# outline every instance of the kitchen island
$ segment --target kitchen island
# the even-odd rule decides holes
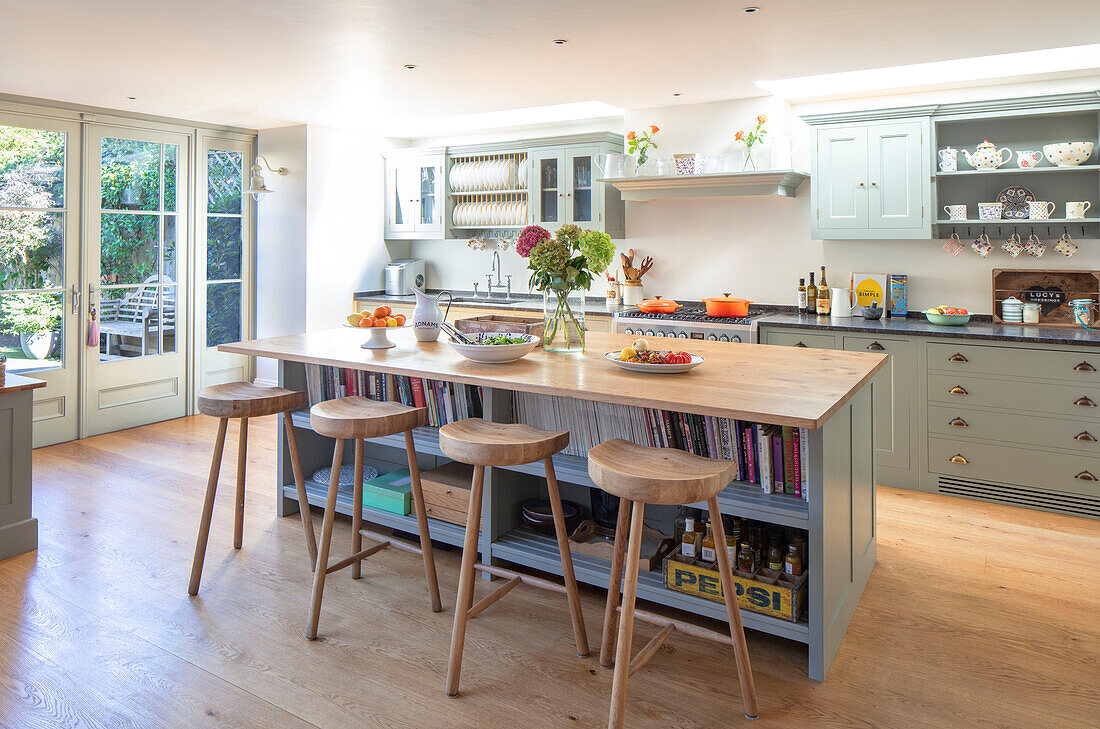
[[[0,559],[37,549],[37,521],[32,515],[32,391],[46,386],[46,382],[9,372],[0,382]]]
[[[876,560],[873,464],[873,377],[886,363],[887,355],[692,341],[690,350],[706,359],[698,369],[680,375],[655,375],[626,372],[602,357],[632,342],[632,336],[589,332],[585,354],[551,354],[538,349],[516,363],[502,365],[476,364],[461,357],[446,342],[418,343],[407,328],[389,334],[397,346],[386,351],[360,348],[368,333],[346,328],[220,346],[221,351],[278,359],[281,386],[306,390],[305,365],[321,365],[473,385],[482,388],[482,410],[488,420],[512,422],[514,391],[803,428],[808,432],[808,498],[762,492],[758,485],[734,481],[719,497],[721,512],[808,531],[808,610],[795,622],[742,610],[744,626],[808,644],[808,675],[823,681]],[[541,463],[487,469],[479,551],[482,562],[505,561],[561,574],[553,539],[530,531],[520,523],[517,504],[533,495],[530,476],[541,474]],[[723,604],[667,589],[659,571],[640,576],[638,598],[720,620],[725,619]],[[308,413],[292,413],[304,469],[307,474],[331,460],[331,442],[311,432]],[[592,487],[585,458],[560,454],[553,457],[559,480],[581,490]],[[280,516],[297,511],[286,443],[281,440],[278,473]],[[577,579],[599,587],[608,584],[609,563],[596,558],[575,554]],[[443,459],[434,429],[421,427],[413,436],[423,468]],[[380,465],[400,463],[403,437],[372,440],[368,456]],[[366,507],[364,519],[407,532],[415,531],[415,517]],[[430,518],[433,540],[457,545],[462,543],[462,527]],[[323,504],[324,485],[306,482],[311,504]],[[345,514],[353,507],[346,497],[337,504]],[[666,341],[655,337],[652,343],[657,349]],[[684,342],[667,343],[677,350]]]

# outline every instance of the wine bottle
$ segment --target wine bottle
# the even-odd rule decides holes
[[[816,301],[816,311],[817,315],[830,315],[830,296],[826,280],[825,265],[820,268],[821,274]]]

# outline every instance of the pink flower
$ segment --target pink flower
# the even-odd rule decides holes
[[[523,229],[515,245],[516,252],[523,258],[528,258],[532,249],[540,243],[551,238],[550,233],[545,229],[536,225],[529,225]]]

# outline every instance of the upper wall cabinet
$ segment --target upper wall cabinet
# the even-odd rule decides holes
[[[579,145],[560,148],[532,149],[530,160],[533,172],[530,176],[533,222],[552,231],[564,224],[569,223],[585,228],[604,230],[614,237],[623,237],[623,207],[619,191],[612,187],[595,181],[600,175],[596,167],[598,155],[615,150],[609,145]]]
[[[386,205],[384,237],[392,239],[409,238],[442,238],[444,233],[444,195],[443,178],[444,156],[442,151],[434,152],[423,151],[413,154],[396,154],[386,158]]]
[[[927,118],[920,118],[821,126],[814,130],[813,170],[811,174],[812,234],[818,239],[929,238],[931,229],[928,136],[929,122]]]

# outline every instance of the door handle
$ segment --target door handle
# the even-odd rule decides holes
[[[1075,475],[1074,479],[1085,481],[1097,481],[1097,477],[1090,473],[1089,471],[1085,470]]]
[[[964,355],[960,353],[956,353],[948,358],[948,361],[953,362],[968,362],[968,359]]]
[[[82,293],[79,284],[73,284],[71,288],[71,313],[78,316],[81,312],[81,297]]]
[[[949,462],[957,464],[968,464],[969,462],[965,457],[960,454],[957,454],[949,458]]]
[[[1083,431],[1074,436],[1075,440],[1086,442],[1095,442],[1097,441],[1096,437],[1092,436],[1088,431]]]
[[[1087,362],[1081,362],[1073,367],[1073,370],[1079,372],[1095,372],[1096,368]]]
[[[949,394],[960,395],[968,395],[967,390],[960,385],[956,385],[949,390]]]
[[[1074,406],[1089,407],[1096,407],[1096,403],[1086,396],[1083,396],[1074,401]]]
[[[867,346],[867,349],[871,351],[884,351],[884,347],[876,341],[875,341]]]
[[[948,425],[954,427],[960,427],[964,428],[969,426],[967,422],[961,418],[956,417],[949,421]]]

